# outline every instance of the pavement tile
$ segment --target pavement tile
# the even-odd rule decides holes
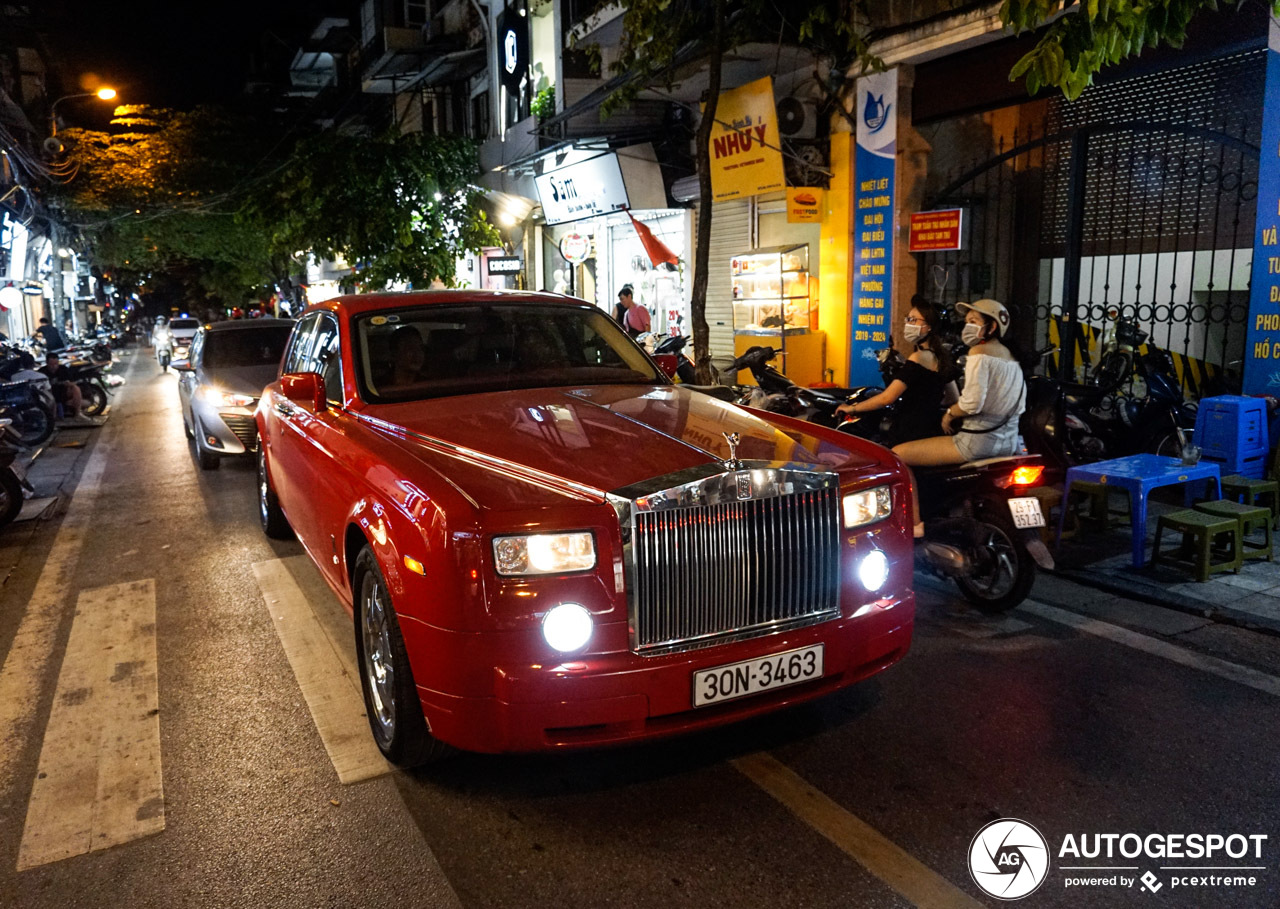
[[[1278,586],[1276,580],[1271,577],[1259,577],[1243,572],[1239,575],[1217,577],[1204,586],[1208,588],[1215,588],[1219,585],[1224,585],[1235,588],[1241,588],[1257,592],[1264,591]],[[1234,592],[1223,591],[1219,590],[1217,595],[1227,597],[1232,596]]]

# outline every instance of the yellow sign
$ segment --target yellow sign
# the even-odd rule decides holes
[[[786,185],[771,78],[766,77],[720,95],[710,140],[711,175],[714,201],[721,201],[781,190]]]
[[[820,223],[822,219],[824,190],[819,187],[788,187],[787,192],[787,222],[792,223]]]

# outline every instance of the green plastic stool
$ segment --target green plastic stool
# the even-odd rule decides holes
[[[1239,475],[1229,475],[1221,478],[1221,494],[1224,499],[1242,500],[1245,505],[1256,506],[1260,498],[1267,498],[1273,518],[1280,520],[1280,483],[1273,479],[1250,478]]]
[[[1195,504],[1195,509],[1206,514],[1233,518],[1237,521],[1239,528],[1242,560],[1253,559],[1261,559],[1272,560],[1272,512],[1267,507],[1246,505],[1232,500],[1218,500]],[[1265,542],[1260,544],[1251,542],[1247,537],[1258,530],[1263,532]]]
[[[1163,561],[1172,562],[1191,569],[1199,582],[1207,581],[1210,574],[1230,570],[1237,574],[1242,566],[1239,521],[1233,517],[1223,517],[1189,509],[1158,516],[1155,540],[1153,545],[1152,564],[1156,565]],[[1229,557],[1222,561],[1213,561],[1213,541],[1224,534],[1229,538]],[[1165,529],[1181,533],[1181,541],[1176,550],[1161,552],[1161,543]],[[1190,554],[1194,545],[1194,555]]]
[[[1068,514],[1072,513],[1078,495],[1087,498],[1089,519],[1100,523],[1103,529],[1108,528],[1110,516],[1132,518],[1131,506],[1128,495],[1128,490],[1103,483],[1082,481],[1076,481],[1071,484],[1070,492],[1071,502],[1064,506]],[[1112,492],[1124,495],[1125,504],[1130,508],[1126,511],[1112,511],[1109,506],[1109,499]]]

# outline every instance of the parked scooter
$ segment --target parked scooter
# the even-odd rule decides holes
[[[11,421],[6,416],[0,419],[0,527],[6,526],[16,518],[22,507],[24,499],[35,493],[17,462],[19,439]]]
[[[1024,600],[1033,585],[1038,566],[1051,570],[1054,563],[1038,532],[1045,522],[1039,499],[1026,494],[1040,483],[1045,467],[1039,455],[1020,455],[931,468],[914,468],[925,534],[916,544],[916,565],[920,569],[955,582],[963,595],[981,611],[995,613],[1009,610]],[[881,388],[808,389],[798,386],[770,365],[777,351],[756,346],[733,362],[736,369],[749,368],[766,395],[767,410],[800,417],[878,442],[885,437],[887,422],[884,412],[847,418],[834,410],[839,404],[874,397]],[[892,347],[880,352],[882,374],[893,375],[901,358]]]

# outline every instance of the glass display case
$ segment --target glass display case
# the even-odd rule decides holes
[[[791,334],[807,333],[810,329],[811,311],[809,252],[808,244],[756,249],[731,258],[731,276],[735,334],[776,335]]]

